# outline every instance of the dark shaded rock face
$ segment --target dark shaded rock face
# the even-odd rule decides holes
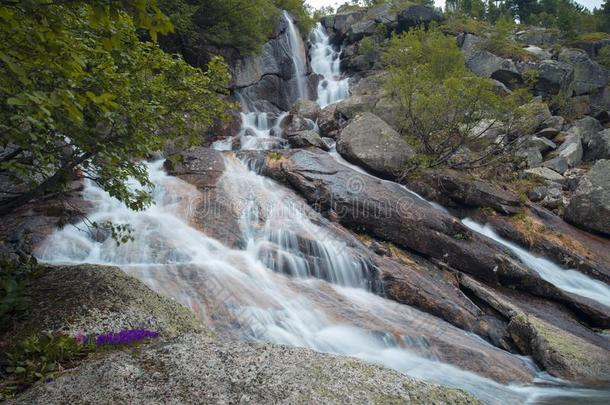
[[[231,66],[232,80],[231,87],[236,91],[240,102],[245,103],[249,107],[256,102],[266,100],[281,111],[288,111],[293,104],[298,98],[296,74],[293,64],[290,45],[288,23],[284,18],[280,18],[274,29],[272,38],[264,44],[260,54],[236,60]],[[298,50],[302,61],[307,61],[304,44],[300,41]]]
[[[374,114],[366,112],[357,115],[349,121],[347,126],[343,129],[337,139],[337,151],[347,160],[383,176],[393,178],[399,176],[406,163],[415,156],[414,152],[402,137],[386,123]]]
[[[512,60],[502,58],[480,48],[482,39],[472,34],[463,34],[458,40],[468,68],[477,76],[488,77],[492,78],[504,84],[509,88],[512,88],[523,83],[523,79],[516,65]]]
[[[88,211],[89,204],[80,197],[83,185],[82,181],[75,181],[70,186],[70,191],[41,198],[16,209],[9,214],[0,218],[0,253],[13,257],[32,254],[39,248],[49,235],[59,227],[70,226],[81,221]],[[9,184],[7,179],[7,183],[0,184],[3,188]]]
[[[565,215],[566,220],[578,226],[588,230],[600,232],[610,236],[610,160],[599,160],[593,167],[580,181],[578,187],[566,208]]]
[[[557,94],[563,89],[567,89],[574,79],[574,68],[568,64],[553,60],[544,60],[535,66],[535,69],[538,73],[538,77],[534,87],[534,89],[537,95],[548,96]]]
[[[422,25],[427,26],[433,22],[439,22],[443,20],[442,14],[437,10],[433,8],[420,5],[415,5],[399,12],[397,20],[397,32],[403,32],[415,27]]]
[[[605,130],[597,132],[589,136],[583,140],[584,152],[584,160],[591,161],[601,159],[610,159],[610,129],[605,129]]]
[[[510,191],[502,189],[488,182],[468,177],[468,175],[462,172],[453,170],[429,170],[424,172],[415,180],[409,183],[410,186],[414,186],[416,191],[420,191],[425,195],[442,202],[449,202],[449,205],[462,205],[474,207],[489,207],[501,213],[506,214],[515,213],[519,211],[521,204],[517,195]]]
[[[575,86],[574,91],[575,95],[589,94],[606,86],[609,80],[608,71],[596,62],[591,60],[585,52],[581,50],[571,49],[565,49],[559,54],[558,61],[571,65],[574,70],[574,76]]]

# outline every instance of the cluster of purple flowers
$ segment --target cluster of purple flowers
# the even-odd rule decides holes
[[[77,342],[81,344],[95,343],[96,346],[113,345],[125,345],[144,340],[158,337],[159,333],[154,331],[135,329],[133,330],[124,330],[117,333],[111,333],[89,336],[78,334],[74,338]]]

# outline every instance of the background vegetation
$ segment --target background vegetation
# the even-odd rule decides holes
[[[213,54],[217,52],[219,48],[231,48],[243,55],[256,53],[260,51],[262,45],[269,37],[282,10],[287,10],[296,18],[301,31],[305,36],[312,27],[314,23],[310,10],[303,0],[160,0],[159,7],[164,13],[168,15],[176,28],[175,32],[161,39],[161,43],[164,49],[174,52],[180,52],[193,64],[199,66],[208,62]]]
[[[127,179],[132,176],[144,186],[150,186],[144,167],[136,161],[161,148],[165,140],[178,138],[184,146],[201,141],[201,130],[223,114],[228,105],[220,96],[225,92],[229,77],[226,66],[220,59],[212,58],[204,71],[189,65],[182,59],[163,52],[154,41],[158,34],[170,33],[174,26],[153,1],[103,0],[91,1],[30,0],[18,2],[4,1],[0,4],[0,115],[0,175],[9,178],[16,188],[2,190],[5,198],[0,201],[0,214],[4,214],[32,199],[61,190],[78,176],[88,177],[132,209],[142,209],[149,201],[149,194],[142,190],[135,190],[127,185]],[[152,41],[142,41],[137,34],[136,29],[144,30]]]

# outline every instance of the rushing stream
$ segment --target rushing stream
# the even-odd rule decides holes
[[[459,329],[431,315],[381,297],[375,287],[373,269],[360,249],[366,249],[350,233],[338,230],[292,191],[252,171],[229,151],[225,155],[225,170],[216,187],[226,195],[233,196],[242,243],[239,248],[231,248],[198,229],[193,221],[203,197],[196,187],[164,173],[162,160],[146,164],[154,186],[153,195],[155,204],[140,212],[131,211],[91,182],[86,185],[83,197],[93,205],[88,221],[130,224],[135,231],[132,242],[118,246],[110,237],[91,231],[83,224],[56,231],[38,252],[39,259],[53,263],[93,263],[119,266],[157,290],[192,308],[201,320],[222,337],[274,342],[356,357],[395,369],[414,377],[445,385],[463,388],[490,404],[521,403],[565,399],[566,403],[585,399],[589,403],[603,403],[607,392],[569,387],[537,370],[530,359],[498,349],[477,336]],[[321,105],[338,101],[348,95],[347,80],[339,79],[338,53],[333,50],[322,27],[318,25],[312,33],[311,68],[326,78],[318,91]],[[243,114],[241,148],[265,149],[270,138],[279,138],[280,115],[272,119],[265,112],[251,111]],[[496,371],[489,372],[498,378],[521,381],[520,385],[505,385],[483,376],[491,364]]]

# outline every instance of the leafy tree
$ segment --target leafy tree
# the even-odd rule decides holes
[[[237,49],[241,54],[254,54],[260,51],[263,43],[267,41],[283,9],[289,12],[296,18],[301,31],[305,35],[313,26],[313,20],[310,15],[310,10],[303,0],[160,0],[160,8],[170,17],[176,28],[176,32],[160,39],[163,47],[173,52],[182,52],[191,64],[200,66],[208,62],[212,54],[211,49],[220,47]]]
[[[457,168],[470,167],[485,164],[499,157],[513,142],[506,137],[500,142],[487,138],[489,129],[501,122],[510,126],[516,115],[516,100],[509,98],[505,99],[495,94],[490,79],[475,76],[466,69],[463,57],[453,38],[444,36],[437,28],[427,32],[422,29],[415,29],[391,39],[385,58],[389,74],[386,85],[388,91],[399,105],[402,118],[402,132],[421,154],[416,163],[428,167],[446,165]],[[466,149],[474,153],[468,159],[457,161],[455,156]]]
[[[153,2],[119,0],[73,1],[30,0],[21,2],[3,1],[0,6],[0,115],[1,148],[0,159],[0,174],[11,178],[16,187],[3,193],[8,197],[0,201],[0,214],[4,214],[32,199],[61,190],[72,180],[80,176],[90,178],[111,194],[133,209],[141,209],[149,203],[150,197],[147,191],[130,189],[125,181],[131,176],[145,186],[150,185],[144,166],[136,161],[161,148],[165,139],[177,139],[181,145],[190,145],[200,140],[201,129],[211,125],[214,118],[222,115],[227,105],[221,98],[229,78],[226,67],[219,59],[213,59],[205,72],[188,65],[180,58],[166,54],[154,42],[141,42],[136,33],[136,27],[144,28],[153,38],[172,29],[169,20],[159,10]]]

